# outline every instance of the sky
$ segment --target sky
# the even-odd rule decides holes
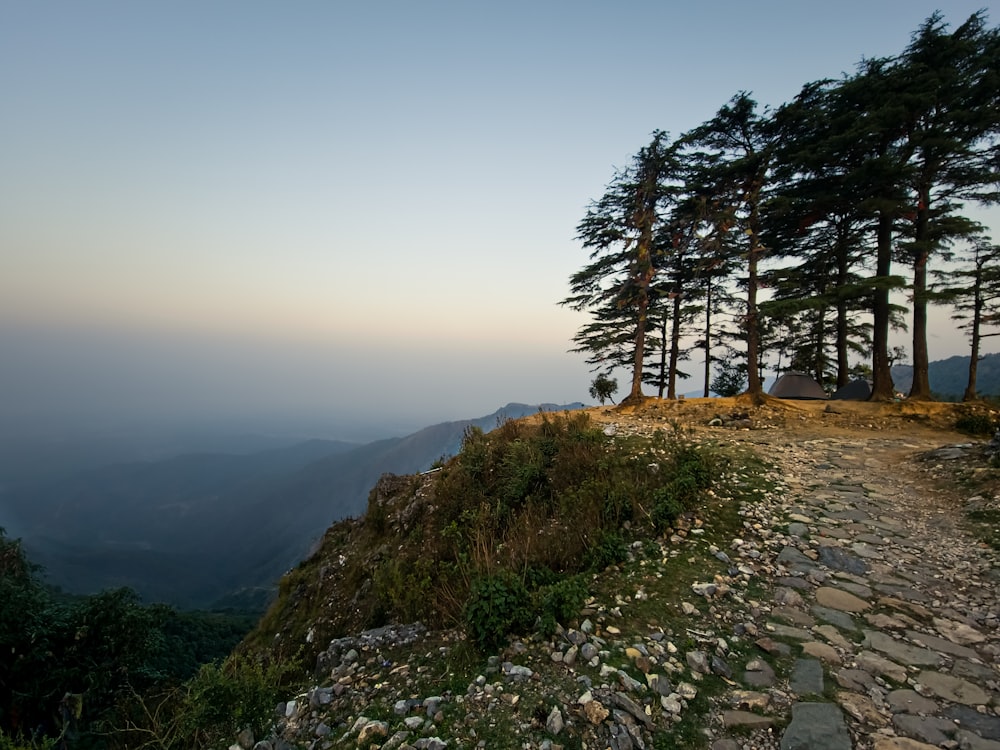
[[[585,318],[556,304],[568,294],[568,277],[588,260],[574,235],[587,206],[658,128],[677,135],[703,122],[738,91],[750,91],[761,104],[775,106],[793,97],[805,82],[850,72],[861,58],[897,54],[940,0],[719,3],[543,1],[273,2],[238,0],[153,2],[0,0],[0,422],[8,429],[106,428],[148,420],[272,419],[293,414],[317,422],[370,416],[398,433],[431,423],[483,415],[508,402],[587,402],[591,374],[581,356],[566,352]],[[931,359],[967,352],[945,316],[931,332]],[[944,18],[956,26],[983,3],[948,0]]]

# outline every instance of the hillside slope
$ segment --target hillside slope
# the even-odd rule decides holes
[[[969,356],[954,356],[946,359],[930,362],[928,366],[928,375],[932,392],[942,398],[953,400],[960,400],[965,390],[968,380]],[[981,396],[1000,396],[1000,354],[987,354],[982,357],[978,364],[977,373],[977,394]],[[912,382],[912,365],[902,365],[892,367],[892,376],[896,389],[904,394],[908,392]]]
[[[944,746],[989,747],[999,728],[996,658],[1000,651],[995,602],[997,558],[967,534],[947,463],[977,456],[969,447],[924,454],[944,444],[969,441],[949,428],[970,408],[953,405],[801,404],[767,399],[761,408],[728,398],[710,403],[654,402],[629,410],[593,409],[589,413],[612,444],[653,439],[657,430],[729,456],[714,465],[718,483],[658,534],[639,518],[618,521],[625,556],[584,576],[585,596],[550,628],[540,619],[524,622],[498,646],[477,651],[468,642],[475,632],[466,608],[465,627],[427,628],[368,605],[372,593],[394,581],[401,595],[440,582],[440,575],[401,581],[376,574],[433,537],[444,477],[462,470],[453,462],[439,476],[385,478],[373,494],[367,517],[331,527],[317,553],[283,580],[281,599],[246,648],[265,648],[278,657],[308,652],[317,656],[309,686],[285,704],[267,742],[305,748],[319,737],[330,747],[648,748],[796,747],[879,750],[925,747],[933,729]],[[981,455],[967,474],[994,484],[975,488],[989,498],[997,491],[1000,471],[983,468]],[[563,533],[574,534],[594,519],[563,512]],[[500,533],[490,551],[502,559],[520,537]],[[747,463],[747,445],[773,463],[766,473]],[[639,454],[636,478],[658,470]],[[380,619],[391,623],[362,633],[355,629]],[[513,597],[496,614],[521,606]],[[693,428],[688,437],[674,431],[677,424]],[[531,599],[543,614],[548,598]],[[706,427],[718,415],[723,426]]]

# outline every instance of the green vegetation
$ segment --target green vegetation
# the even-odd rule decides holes
[[[0,528],[0,731],[5,733],[1,742],[22,742],[21,738],[30,737],[32,746],[43,746],[48,738],[83,748],[115,746],[120,730],[130,722],[137,698],[158,693],[195,675],[201,665],[226,656],[253,625],[251,618],[205,613],[181,613],[163,605],[143,606],[130,589],[109,590],[90,597],[69,597],[53,592],[42,584],[18,541],[9,539]]]
[[[1000,550],[1000,509],[992,508],[982,508],[969,511],[967,516],[977,534],[984,543],[996,550]]]
[[[609,400],[614,404],[613,394],[617,391],[618,387],[617,380],[602,373],[593,380],[589,390],[591,397],[599,400],[600,404],[604,405],[605,401]]]
[[[488,435],[474,428],[467,431],[460,454],[442,469],[433,487],[434,511],[398,539],[369,538],[367,545],[391,545],[396,553],[375,569],[371,612],[438,625],[463,624],[475,642],[487,649],[497,646],[510,632],[523,632],[536,626],[546,632],[578,611],[587,591],[579,574],[626,562],[632,540],[646,542],[667,531],[682,516],[699,507],[718,474],[715,451],[694,441],[677,429],[650,439],[607,436],[584,415],[540,416],[538,423],[507,422]],[[393,526],[388,510],[373,501],[369,512],[379,520],[367,529],[381,537]]]
[[[429,476],[383,478],[371,493],[366,517],[340,522],[329,529],[318,552],[281,579],[279,598],[244,644],[247,653],[266,653],[293,660],[303,643],[316,643],[298,656],[308,661],[327,640],[388,623],[421,621],[433,628],[464,626],[485,649],[511,632],[546,631],[566,622],[591,585],[588,576],[645,554],[658,558],[661,539],[711,502],[713,518],[725,513],[723,498],[734,497],[736,480],[726,471],[732,459],[712,444],[700,444],[673,426],[650,437],[607,435],[584,413],[541,415],[534,421],[505,422],[488,435],[477,429],[467,430],[460,453]]]
[[[978,411],[968,413],[963,415],[956,420],[955,425],[956,430],[970,435],[979,436],[990,436],[995,432],[997,425],[995,420],[992,414]]]

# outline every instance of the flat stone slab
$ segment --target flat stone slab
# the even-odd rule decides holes
[[[792,720],[781,737],[780,746],[781,750],[852,750],[851,738],[841,709],[836,704],[826,703],[797,703],[792,706]]]
[[[863,645],[885,654],[892,660],[898,663],[903,664],[939,666],[943,659],[937,652],[905,643],[897,640],[886,634],[879,631],[864,630],[865,641]]]
[[[811,641],[802,645],[803,652],[808,655],[828,664],[837,665],[841,664],[841,658],[838,652],[831,645],[815,641]]]
[[[828,624],[815,626],[812,630],[827,640],[832,645],[845,651],[853,651],[854,647],[852,643],[845,638],[835,626]]]
[[[957,703],[973,706],[988,704],[991,696],[984,690],[975,684],[954,676],[932,671],[923,671],[917,676],[917,681],[943,699]]]
[[[970,648],[956,644],[944,638],[912,630],[907,630],[906,634],[909,639],[926,647],[942,653],[966,659],[973,659],[978,658],[977,652]]]
[[[822,695],[824,687],[824,677],[822,667],[818,660],[810,658],[803,658],[795,661],[789,683],[790,689],[799,696],[812,695]]]
[[[875,741],[874,750],[941,750],[936,745],[932,745],[908,738],[896,737],[890,738],[882,738]]]
[[[905,682],[907,676],[907,672],[906,668],[870,651],[864,651],[857,655],[856,661],[859,668],[873,675],[880,675],[901,683]]]
[[[982,738],[978,735],[966,730],[960,729],[954,734],[961,750],[1000,750],[1000,742],[995,741]]]
[[[926,717],[907,714],[895,714],[892,723],[897,732],[906,736],[937,746],[949,741],[956,730],[956,726],[951,720],[935,717]]]
[[[860,598],[865,599],[870,599],[873,595],[872,589],[866,585],[861,584],[849,581],[837,580],[836,582],[836,587],[847,591],[854,594]]]
[[[762,659],[754,659],[747,663],[743,678],[744,682],[755,687],[770,687],[774,684],[776,677],[772,667],[767,662]]]
[[[951,667],[951,674],[957,677],[974,680],[980,682],[988,682],[996,679],[996,673],[992,668],[981,663],[962,659],[956,659]]]
[[[779,637],[788,638],[805,641],[812,640],[813,636],[811,632],[800,628],[785,625],[768,621],[765,625],[767,631]]]
[[[785,547],[776,558],[777,563],[783,565],[790,571],[801,573],[807,573],[817,569],[817,563],[809,558],[799,550],[793,547]]]
[[[868,571],[868,565],[858,556],[838,547],[824,545],[818,548],[819,562],[835,570],[843,571],[858,575],[865,575]]]
[[[869,533],[856,535],[855,540],[858,542],[874,545],[884,545],[886,540],[883,537]]]
[[[935,701],[925,697],[910,689],[901,689],[889,692],[886,698],[886,702],[893,713],[921,714],[928,714],[935,713],[939,707]]]
[[[793,522],[788,525],[788,531],[789,535],[802,538],[808,535],[809,529],[805,523],[799,522]]]
[[[869,603],[850,593],[842,590],[830,587],[821,587],[816,590],[816,601],[819,605],[844,612],[861,612],[871,607]]]
[[[982,633],[966,624],[942,618],[933,618],[933,625],[938,632],[947,639],[959,645],[967,646],[984,642],[986,638]]]
[[[860,557],[867,559],[876,560],[882,559],[883,553],[878,547],[862,542],[857,542],[851,546],[852,551]]]
[[[775,583],[781,586],[801,591],[811,589],[812,585],[804,578],[800,577],[786,576],[776,578]]]
[[[884,606],[889,607],[898,611],[908,612],[918,617],[925,618],[929,618],[933,615],[930,610],[918,603],[890,596],[884,596],[879,599],[879,603]]]
[[[846,510],[831,512],[830,516],[837,520],[843,520],[859,522],[862,521],[867,520],[869,517],[868,513],[857,509],[846,509]]]
[[[802,610],[791,607],[785,607],[780,606],[772,608],[771,615],[774,617],[779,618],[794,625],[802,627],[811,627],[816,624],[814,618]]]
[[[857,669],[839,669],[834,676],[839,686],[845,689],[860,693],[865,693],[871,688],[877,685],[875,679],[870,673]]]
[[[950,707],[942,713],[943,716],[957,722],[965,729],[970,729],[985,739],[1000,741],[1000,717],[992,716],[978,713],[975,709],[961,705],[955,705]]]
[[[841,630],[850,631],[854,631],[858,630],[858,626],[850,615],[838,610],[816,604],[809,610],[817,618],[833,625]]]
[[[727,710],[723,712],[723,721],[724,725],[727,729],[735,727],[744,727],[752,729],[760,729],[770,727],[773,723],[773,718],[763,716],[748,711],[736,710]]]
[[[827,526],[821,526],[817,528],[817,533],[819,536],[828,537],[841,540],[853,538],[849,532],[837,527]]]

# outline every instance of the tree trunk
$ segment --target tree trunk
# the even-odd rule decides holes
[[[849,261],[845,238],[839,236],[838,240],[837,263],[836,334],[837,375],[836,383],[838,388],[845,386],[850,380],[850,374],[848,336],[848,305],[844,293],[844,288],[847,284],[849,272]]]
[[[929,382],[929,359],[927,345],[927,305],[926,294],[928,258],[926,252],[920,252],[914,263],[913,288],[913,313],[912,317],[913,335],[912,343],[913,351],[913,379],[908,398],[912,400],[927,401],[932,399]]]
[[[666,344],[667,338],[667,320],[664,314],[661,319],[661,345],[659,369],[658,398],[662,399],[664,395],[664,391],[667,380],[667,348]]]
[[[908,399],[924,401],[931,400],[931,392],[929,382],[929,358],[927,344],[927,266],[930,252],[928,235],[929,231],[930,191],[926,188],[920,188],[914,242],[916,249],[913,270],[913,293],[912,336],[913,378]]]
[[[891,311],[889,297],[888,278],[891,272],[892,231],[893,225],[892,217],[883,211],[878,217],[877,234],[876,284],[874,291],[873,310],[873,350],[872,357],[873,383],[870,401],[891,401],[894,396],[888,353],[888,337]]]
[[[710,394],[711,356],[711,322],[712,300],[712,284],[709,279],[706,294],[705,336],[704,341],[705,349],[704,372],[704,397],[708,398]]]
[[[816,337],[815,360],[815,380],[822,386],[824,382],[825,366],[825,308],[821,308],[817,310],[817,319],[816,324],[817,328]]]
[[[971,322],[971,352],[968,376],[968,382],[962,400],[967,402],[976,400],[977,381],[977,371],[981,338],[980,333],[982,314],[984,303],[982,296],[982,265],[977,256],[974,284],[973,318]]]
[[[644,368],[645,340],[648,321],[649,289],[655,272],[652,264],[650,251],[652,236],[651,221],[645,224],[637,222],[642,227],[635,265],[635,276],[638,289],[636,333],[632,383],[629,395],[624,401],[632,402],[641,401],[645,398],[642,392],[642,377]]]
[[[648,289],[640,289],[637,305],[637,318],[632,382],[629,396],[623,401],[640,401],[644,399],[642,391],[642,377],[644,361],[644,350],[647,322],[648,300]]]
[[[682,296],[680,292],[675,292],[672,302],[672,319],[670,339],[670,360],[668,374],[669,380],[668,399],[676,399],[676,386],[677,370],[680,352],[679,348],[680,328],[681,300]]]
[[[746,328],[748,384],[748,393],[754,403],[761,404],[763,392],[758,363],[760,350],[759,319],[757,305],[758,279],[758,258],[760,251],[757,222],[755,221],[756,207],[751,212],[751,220],[749,226],[751,233],[748,257],[747,298],[747,307],[745,323]]]

